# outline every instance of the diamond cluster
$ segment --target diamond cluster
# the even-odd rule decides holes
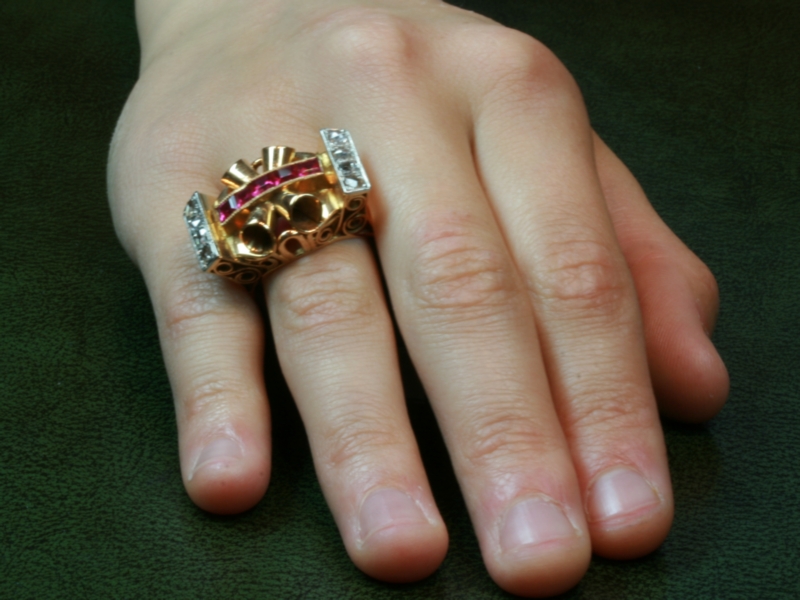
[[[370,184],[350,135],[348,131],[340,129],[322,129],[321,133],[326,149],[331,159],[338,178],[341,184],[343,192],[348,195],[367,192],[370,188]]]
[[[187,204],[184,210],[184,219],[186,223],[193,243],[200,266],[203,271],[207,271],[209,268],[219,256],[217,248],[212,236],[209,224],[203,209],[203,203],[199,193],[196,191]]]

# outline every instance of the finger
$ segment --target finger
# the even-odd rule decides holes
[[[208,511],[225,514],[241,512],[253,506],[264,495],[270,475],[270,426],[262,370],[263,333],[261,319],[255,304],[245,290],[200,270],[182,218],[183,207],[193,189],[211,192],[220,184],[212,175],[221,169],[207,166],[219,163],[209,150],[218,146],[199,124],[208,121],[188,110],[165,126],[163,122],[150,123],[130,107],[121,119],[117,132],[128,129],[126,123],[137,122],[142,126],[125,132],[125,145],[115,145],[109,181],[115,224],[123,244],[142,270],[154,306],[163,353],[175,401],[182,473],[185,486],[194,503]],[[144,154],[137,152],[137,147],[151,150]]]
[[[344,110],[354,124],[351,131],[363,141],[375,188],[372,202],[378,247],[399,326],[432,403],[471,514],[485,561],[492,577],[508,591],[527,594],[557,593],[574,585],[589,566],[590,548],[579,492],[569,452],[552,405],[540,357],[531,309],[474,172],[467,122],[448,106],[439,114],[415,68],[397,68],[403,42],[392,29],[357,32],[370,42],[371,53],[354,77],[365,79],[365,92]],[[385,78],[391,79],[392,95],[379,93]]]
[[[570,446],[582,489],[595,553],[618,558],[639,556],[656,548],[665,538],[672,520],[672,496],[664,443],[650,381],[635,289],[613,232],[595,170],[590,129],[579,91],[565,68],[547,49],[522,35],[508,49],[504,83],[487,91],[476,115],[476,155],[480,172],[534,306],[553,397]]]
[[[262,371],[263,325],[255,303],[242,288],[199,270],[181,222],[179,227],[166,226],[161,230],[152,232],[152,237],[138,252],[139,261],[154,305],[162,349],[175,401],[183,479],[191,499],[203,509],[220,514],[238,513],[250,508],[262,498],[267,486],[270,472],[269,417]]]
[[[332,244],[279,270],[269,282],[267,303],[280,362],[306,427],[320,483],[350,555],[357,566],[371,576],[387,581],[415,581],[437,570],[447,550],[447,532],[433,500],[406,411],[392,327],[375,264],[367,244],[362,240],[349,240]]]
[[[451,174],[410,164],[399,166],[392,179],[404,182],[403,188],[389,179],[380,181],[383,192],[381,254],[398,321],[410,352],[433,405],[466,500],[490,575],[504,588],[515,593],[555,593],[573,586],[585,571],[589,556],[589,545],[574,470],[549,394],[530,306],[472,170],[468,141],[465,136],[448,144],[447,161],[454,166]],[[426,147],[440,152],[433,139],[422,139]],[[435,195],[436,205],[416,203]],[[400,139],[400,131],[382,133]],[[392,158],[376,154],[382,162]]]
[[[722,407],[728,395],[729,379],[725,366],[709,337],[715,323],[719,304],[719,296],[715,280],[708,268],[674,235],[652,208],[635,178],[599,137],[594,135],[595,158],[602,188],[620,246],[632,273],[642,312],[650,373],[662,413],[670,417],[691,422],[702,422],[714,416]]]

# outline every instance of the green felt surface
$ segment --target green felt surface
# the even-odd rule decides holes
[[[274,474],[268,496],[253,510],[239,517],[217,518],[195,508],[183,491],[177,457],[174,416],[149,301],[141,277],[116,242],[106,202],[105,159],[113,125],[137,74],[138,50],[131,2],[120,0],[3,0],[0,6],[0,160],[3,225],[0,276],[0,598],[164,597],[177,598],[492,598],[505,596],[487,576],[436,427],[418,385],[409,373],[408,400],[439,505],[451,533],[451,549],[441,571],[419,584],[395,587],[369,580],[349,562],[316,480],[302,426],[284,385],[270,369],[275,432]],[[676,524],[661,550],[631,564],[597,559],[570,598],[800,598],[800,227],[800,4],[795,0],[704,1],[668,0],[471,1],[462,4],[536,36],[556,51],[581,83],[595,128],[633,170],[662,216],[717,274],[723,305],[715,339],[733,378],[729,403],[718,417],[702,428],[665,424],[676,497]]]

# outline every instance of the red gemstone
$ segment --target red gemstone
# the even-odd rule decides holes
[[[320,173],[321,169],[317,157],[269,172],[254,180],[243,190],[231,197],[217,208],[221,223],[225,222],[233,212],[251,200],[288,181],[299,178]],[[290,228],[287,222],[286,229]]]
[[[263,191],[265,191],[278,185],[279,181],[274,172],[270,172],[264,176],[264,178],[260,180]]]
[[[264,185],[260,182],[256,182],[255,184],[246,189],[246,195],[248,201],[260,195],[268,189],[268,186]]]
[[[304,177],[310,175],[316,174],[320,172],[320,168],[318,160],[314,158],[295,165],[295,177]]]
[[[248,201],[260,196],[271,188],[275,186],[274,177],[271,177],[271,172],[263,176],[252,181],[241,194],[239,201],[239,206],[241,206]]]
[[[272,228],[273,233],[276,238],[280,236],[284,231],[291,229],[291,225],[288,220],[284,218],[281,214],[278,214],[276,219]]]
[[[230,197],[230,198],[218,206],[217,210],[220,217],[220,222],[225,222],[235,210],[236,208],[237,201],[235,197]]]

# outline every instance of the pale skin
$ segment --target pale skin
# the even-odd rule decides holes
[[[374,186],[370,199],[378,255],[361,239],[338,242],[285,267],[265,280],[266,305],[284,375],[304,421],[321,485],[351,560],[368,575],[387,581],[415,581],[435,572],[447,552],[448,534],[435,504],[406,413],[388,302],[437,416],[490,576],[505,590],[527,596],[547,596],[567,590],[581,580],[592,554],[628,560],[659,547],[672,522],[673,500],[659,413],[691,423],[716,415],[728,393],[728,373],[708,337],[719,305],[716,284],[709,270],[659,219],[630,172],[592,131],[579,91],[570,74],[550,51],[529,36],[436,0],[138,0],[136,9],[142,47],[141,77],[131,95],[114,136],[109,167],[110,206],[121,242],[144,274],[153,303],[175,401],[184,484],[195,504],[208,511],[227,515],[249,509],[263,497],[269,483],[271,426],[262,365],[263,325],[255,302],[245,290],[198,269],[181,216],[184,204],[194,190],[217,194],[220,175],[238,158],[254,160],[268,144],[318,151],[318,129],[343,126],[352,133]],[[389,297],[384,298],[377,265],[386,279]]]

